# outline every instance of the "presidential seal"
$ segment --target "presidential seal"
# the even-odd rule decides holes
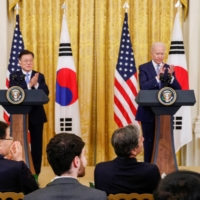
[[[13,86],[7,90],[6,96],[8,101],[13,104],[20,104],[22,101],[23,103],[23,101],[25,97],[25,93],[23,89],[21,87],[17,86]]]
[[[169,87],[165,87],[161,89],[158,94],[158,99],[161,104],[166,105],[166,106],[171,105],[176,101],[177,95],[175,90]]]

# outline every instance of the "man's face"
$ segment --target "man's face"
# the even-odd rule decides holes
[[[0,150],[0,154],[4,156],[8,155],[10,150],[10,146],[12,145],[13,141],[11,137],[10,136],[10,128],[7,128],[6,131],[6,138],[3,140],[4,139],[0,140],[1,141]]]
[[[155,63],[158,64],[162,63],[164,58],[165,52],[165,47],[162,45],[157,45],[153,47],[151,54],[152,60],[154,60]]]
[[[30,72],[32,70],[34,62],[34,59],[32,55],[30,54],[26,54],[28,55],[23,55],[21,58],[21,60],[19,60],[19,63],[22,69],[26,72]]]
[[[85,147],[84,149],[83,147],[82,152],[80,156],[80,165],[78,173],[78,177],[83,177],[85,174],[85,168],[87,164],[87,160],[85,156]]]

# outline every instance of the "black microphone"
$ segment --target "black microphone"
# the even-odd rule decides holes
[[[13,74],[11,77],[11,79],[16,83],[14,84],[18,85],[23,81],[25,80],[25,75],[23,74],[19,76],[16,75],[18,74]]]
[[[17,75],[15,74],[11,76],[12,80],[14,80],[15,81],[17,77]]]
[[[163,82],[164,82],[164,74],[162,73],[160,73],[160,81]]]
[[[172,77],[172,76],[169,72],[167,75],[167,80],[168,86],[170,84]]]
[[[20,81],[21,81],[25,80],[25,76],[27,75],[24,74],[19,77]]]

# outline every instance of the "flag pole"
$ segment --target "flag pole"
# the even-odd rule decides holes
[[[175,9],[176,7],[179,15],[179,19],[182,25],[182,12],[179,11],[182,9],[182,4],[180,0],[178,0],[175,5]]]
[[[63,14],[66,14],[66,3],[64,2],[61,7],[63,10]]]
[[[16,9],[16,15],[20,14],[19,13],[20,8],[21,9],[19,5],[18,4],[17,2],[16,5],[14,8],[15,11]]]
[[[123,8],[124,8],[126,13],[127,13],[129,8],[129,4],[127,2],[127,0],[123,6]]]
[[[181,8],[182,6],[182,2],[181,4],[180,0],[178,0],[176,4],[175,5],[176,8]]]

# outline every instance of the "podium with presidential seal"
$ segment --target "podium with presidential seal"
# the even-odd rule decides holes
[[[136,98],[138,105],[151,107],[152,110],[155,114],[156,118],[155,131],[154,148],[151,162],[157,165],[159,169],[161,174],[168,174],[178,169],[174,145],[173,132],[173,115],[178,111],[181,106],[190,106],[194,105],[196,101],[195,99],[194,90],[175,90],[169,87],[165,87],[160,90],[140,90]]]
[[[22,145],[23,151],[23,159],[32,172],[32,174],[35,174],[35,170],[33,164],[29,146],[27,133],[28,131],[28,115],[27,115],[31,110],[33,105],[39,105],[46,104],[49,100],[49,99],[43,90],[37,89],[39,90],[24,90],[20,87],[18,86],[14,86],[6,90],[0,90],[0,103],[6,111],[6,112],[10,114],[10,130],[14,141],[20,141]]]

